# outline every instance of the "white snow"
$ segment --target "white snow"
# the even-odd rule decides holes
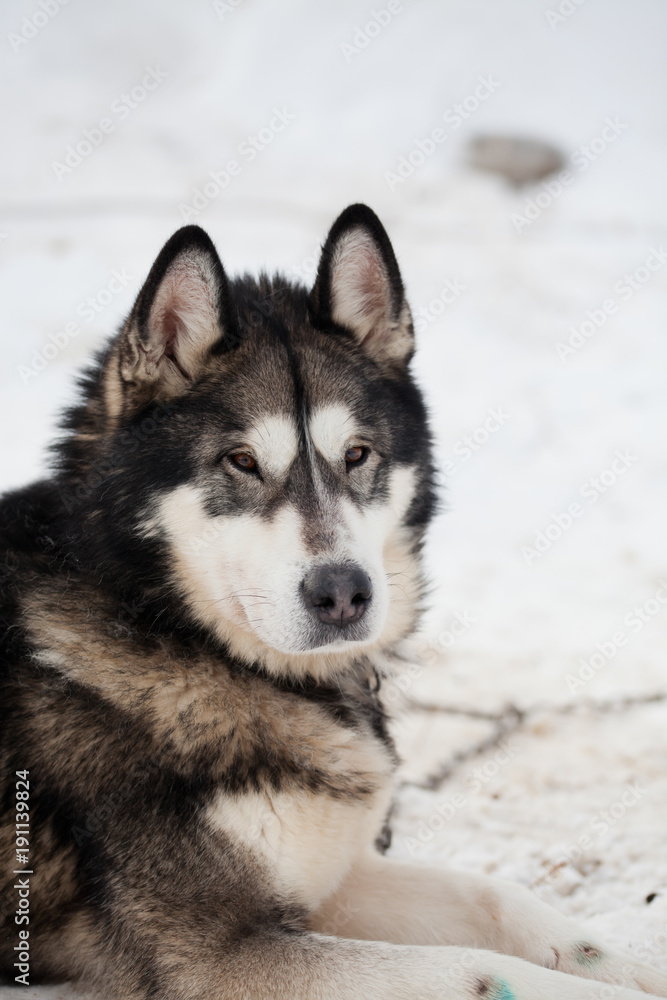
[[[180,208],[233,159],[241,169],[194,219],[211,233],[229,270],[286,269],[310,279],[326,228],[346,203],[365,200],[380,214],[392,237],[414,309],[426,308],[446,286],[460,290],[421,331],[416,370],[429,398],[448,508],[433,529],[427,557],[436,588],[413,670],[401,683],[412,700],[463,709],[462,714],[413,711],[397,727],[407,780],[418,783],[458,752],[462,759],[436,793],[406,783],[397,802],[393,854],[502,874],[528,885],[617,945],[632,949],[650,941],[656,964],[667,968],[667,704],[650,696],[667,696],[666,640],[667,508],[667,340],[666,59],[667,7],[658,0],[586,0],[554,27],[545,16],[558,0],[405,0],[388,25],[355,55],[341,49],[384,3],[245,0],[216,9],[213,3],[70,1],[24,45],[10,39],[40,7],[15,0],[2,7],[0,87],[4,126],[0,202],[0,425],[4,428],[0,487],[17,487],[45,469],[44,450],[78,367],[126,313],[163,240],[184,221]],[[506,131],[553,140],[568,156],[603,134],[616,136],[593,161],[567,160],[573,181],[520,233],[512,221],[545,187],[520,191],[465,166],[465,142],[478,131]],[[494,764],[495,749],[470,752],[494,732],[495,721],[470,717],[470,711],[499,715],[510,702],[527,713],[508,763]],[[602,813],[617,804],[628,784],[643,791],[603,833],[597,821],[590,848],[543,879]],[[114,126],[76,168],[58,179],[52,165],[105,118]],[[385,176],[438,127],[448,136],[412,175],[391,187]],[[564,361],[555,349],[610,298],[617,310]],[[150,72],[154,90],[125,115],[117,102]],[[25,372],[56,333],[62,346],[38,375]],[[650,260],[659,267],[630,295],[624,277]],[[464,122],[451,110],[481,86],[485,97]],[[586,683],[569,683],[600,645],[613,655],[598,654]],[[433,819],[457,791],[467,801],[444,822]],[[266,146],[249,162],[244,141],[262,128]],[[126,273],[126,286],[103,306],[112,272]],[[524,550],[549,528],[548,550],[527,560]],[[580,512],[559,538],[555,521],[574,503]],[[81,315],[90,296],[100,308],[90,320]],[[486,767],[480,790],[474,792],[473,769]],[[475,452],[466,452],[465,435],[476,435]],[[604,494],[591,482],[603,475]]]

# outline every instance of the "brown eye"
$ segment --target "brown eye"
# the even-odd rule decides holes
[[[247,453],[237,453],[230,456],[232,461],[240,468],[246,471],[250,471],[256,468],[256,461],[253,456]]]
[[[345,454],[345,460],[348,465],[360,464],[367,456],[369,449],[361,446],[356,446],[348,449]]]

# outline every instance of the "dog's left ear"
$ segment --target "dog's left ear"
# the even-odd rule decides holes
[[[414,336],[411,314],[405,298],[401,275],[388,235],[375,213],[362,203],[347,208],[333,224],[324,245],[315,284],[310,295],[311,316],[315,325],[323,329],[341,328],[351,333],[367,354],[382,365],[393,367],[406,365],[414,351]]]

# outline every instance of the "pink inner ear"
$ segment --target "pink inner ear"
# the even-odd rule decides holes
[[[162,356],[173,362],[179,370],[186,378],[190,378],[189,374],[185,371],[180,363],[178,353],[178,345],[179,339],[182,334],[183,325],[181,316],[173,302],[165,308],[161,319],[162,339],[163,345]]]
[[[155,364],[159,364],[162,359],[167,359],[175,365],[184,377],[191,378],[196,364],[220,335],[211,289],[212,276],[206,274],[200,261],[193,261],[186,258],[175,262],[165,276],[155,296],[149,317],[149,338],[148,352]]]
[[[356,330],[363,336],[369,334],[378,323],[385,319],[390,321],[390,309],[388,280],[376,246],[372,239],[362,230],[354,230],[342,238],[333,263],[331,284],[332,294],[333,318],[344,325]]]

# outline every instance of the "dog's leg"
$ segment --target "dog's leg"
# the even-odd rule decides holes
[[[288,933],[277,931],[251,935],[240,941],[222,943],[193,952],[173,939],[165,951],[156,940],[151,942],[150,971],[145,985],[139,976],[129,990],[109,979],[105,992],[118,1000],[146,1000],[157,995],[163,1000],[481,1000],[647,1000],[646,994],[619,987],[612,987],[541,968],[518,959],[485,951],[459,948],[392,945],[373,941],[355,941],[310,934]]]
[[[457,945],[492,949],[523,958],[538,965],[586,978],[619,984],[667,998],[667,975],[602,945],[587,932],[516,884],[457,872],[435,870],[402,864],[372,854],[354,869],[337,893],[325,903],[312,922],[312,929],[345,937],[387,941],[403,944]]]
[[[81,984],[112,1000],[287,1000],[565,1000],[646,1000],[646,995],[621,986],[607,986],[487,950],[371,940],[384,934],[388,924],[373,924],[373,907],[380,904],[393,913],[394,931],[400,929],[400,914],[427,927],[447,913],[457,926],[452,909],[436,907],[437,894],[424,891],[436,882],[430,872],[420,881],[380,860],[373,874],[359,875],[356,888],[347,890],[352,920],[357,921],[360,940],[310,932],[304,927],[305,913],[268,887],[265,870],[252,867],[252,858],[229,847],[225,864],[220,864],[219,842],[204,829],[197,836],[172,826],[172,849],[156,853],[157,828],[148,836],[115,848],[111,863],[98,883],[99,907],[89,906],[57,928],[62,966],[52,963],[52,974],[77,975]],[[394,895],[379,892],[383,881],[393,880]],[[439,889],[448,890],[445,878]]]
[[[646,1000],[646,994],[621,986],[607,986],[486,950],[446,946],[434,947],[330,936],[302,930],[303,914],[266,890],[266,885],[241,865],[233,869],[238,880],[225,886],[225,866],[215,871],[215,857],[206,851],[206,836],[188,850],[156,859],[149,838],[140,843],[145,850],[128,851],[106,874],[100,900],[101,909],[89,908],[60,928],[64,972],[112,1000],[285,1000],[567,1000]],[[378,902],[377,883],[360,880],[355,906],[357,920],[369,894]],[[407,890],[420,890],[389,868],[379,874],[404,885],[394,898],[407,909]],[[439,916],[426,893],[421,901],[411,898],[411,913],[416,916],[421,902],[428,920]],[[371,937],[377,930],[368,926],[359,937]]]
[[[219,1000],[312,1000],[484,1000],[639,1000],[647,995],[620,987],[612,987],[541,968],[518,959],[485,951],[459,948],[388,945],[371,941],[346,941],[312,935],[302,937],[246,942],[234,957],[234,968],[228,965],[228,973],[233,975],[233,989],[215,993]]]

